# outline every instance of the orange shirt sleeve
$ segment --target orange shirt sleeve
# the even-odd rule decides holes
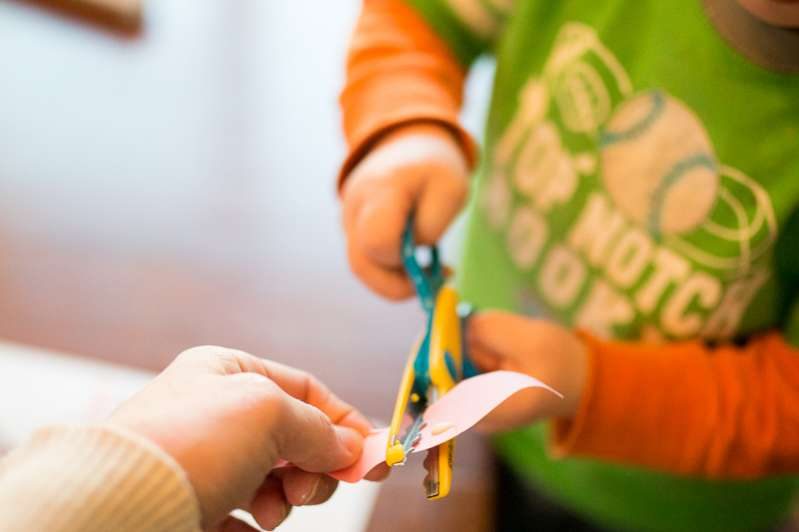
[[[472,137],[459,125],[458,116],[461,104],[465,71],[447,46],[434,32],[419,14],[401,0],[365,0],[351,40],[346,67],[346,80],[340,99],[344,132],[349,151],[339,173],[339,183],[368,151],[375,141],[392,128],[414,122],[437,122],[450,129],[462,145],[468,160],[473,166],[476,150]]]
[[[714,478],[751,478],[770,474],[799,472],[799,352],[788,345],[776,331],[752,339],[745,347],[725,346],[712,349],[699,342],[678,343],[661,346],[603,341],[584,335],[591,352],[590,380],[575,419],[555,421],[552,433],[554,454],[588,456],[634,464],[686,475],[698,475]]]

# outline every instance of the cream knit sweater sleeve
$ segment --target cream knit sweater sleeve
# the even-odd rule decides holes
[[[110,426],[71,427],[55,426],[38,430],[27,443],[9,453],[0,463],[0,530],[7,532],[49,531],[54,532],[195,532],[200,530],[200,514],[197,499],[185,473],[173,459],[156,445],[143,437]]]

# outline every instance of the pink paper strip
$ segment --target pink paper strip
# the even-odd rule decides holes
[[[427,425],[421,432],[421,441],[411,452],[415,453],[427,450],[451,439],[471,428],[512,395],[526,388],[541,388],[562,397],[560,393],[534,378],[520,373],[505,371],[495,371],[470,378],[459,383],[448,393],[429,407],[423,416]],[[375,431],[366,438],[361,458],[351,467],[330,474],[336,479],[352,483],[359,481],[371,470],[385,460],[385,454],[388,436],[388,428]],[[451,425],[451,428],[437,435],[432,434],[432,430],[439,424]]]

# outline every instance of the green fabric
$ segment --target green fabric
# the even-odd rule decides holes
[[[514,470],[538,489],[574,511],[611,530],[650,531],[734,531],[765,530],[785,518],[790,510],[797,483],[793,477],[778,477],[752,482],[712,482],[669,475],[594,461],[576,459],[554,460],[548,457],[546,427],[544,424],[494,437],[495,450]],[[513,264],[502,251],[504,246],[494,236],[481,216],[477,200],[471,204],[465,265],[459,272],[459,282],[464,298],[485,307],[538,313],[524,287],[519,294],[518,285],[523,282]]]
[[[774,525],[775,516],[784,517],[792,501],[792,479],[772,478],[755,484],[748,482],[734,482],[714,483],[684,480],[677,483],[672,476],[621,468],[602,463],[583,460],[571,460],[560,463],[556,468],[543,450],[546,442],[543,427],[535,427],[509,435],[496,438],[496,449],[505,460],[514,465],[516,470],[540,486],[542,490],[581,513],[592,517],[599,526],[612,530],[648,531],[670,530],[687,532],[768,530]]]
[[[729,340],[779,326],[791,342],[799,345],[799,316],[795,297],[799,283],[796,231],[783,231],[799,202],[799,77],[769,72],[748,62],[717,34],[697,0],[578,1],[516,0],[513,14],[481,50],[493,49],[498,63],[486,135],[485,154],[472,203],[459,280],[464,297],[481,308],[494,307],[555,319],[563,324],[588,328],[597,334],[630,341]],[[767,528],[786,514],[797,480],[791,476],[748,482],[710,482],[583,460],[549,460],[542,427],[505,435],[497,440],[497,450],[520,474],[576,511],[614,529],[651,530],[746,530]],[[458,33],[469,29],[459,9],[471,1],[417,0],[424,16],[444,8],[460,21]],[[468,60],[478,39],[442,30],[442,19],[431,20],[444,38]]]
[[[450,9],[446,2],[431,2],[427,0],[406,0],[410,5],[423,14],[426,20],[435,31],[446,41],[462,65],[468,66],[483,52],[488,48],[488,43],[483,39],[471,33]]]

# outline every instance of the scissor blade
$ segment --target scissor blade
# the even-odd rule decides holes
[[[437,497],[440,491],[439,472],[439,447],[437,446],[429,450],[424,461],[424,466],[427,472],[423,482],[426,498],[431,499]]]
[[[413,423],[411,424],[402,440],[403,444],[403,449],[406,455],[417,445],[421,437],[421,431],[424,427],[424,421],[421,413],[415,417]]]

